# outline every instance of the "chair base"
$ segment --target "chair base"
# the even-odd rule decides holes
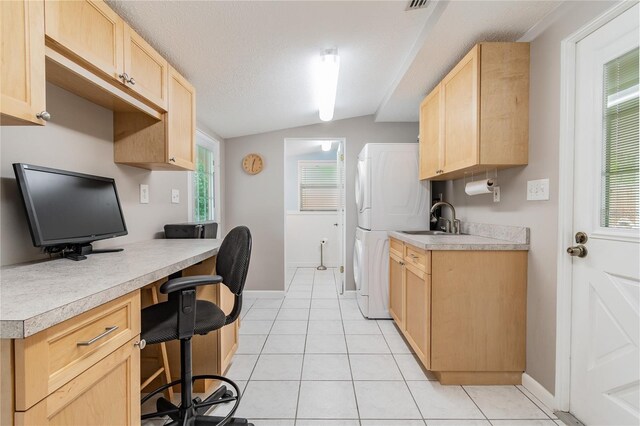
[[[185,407],[175,405],[164,397],[160,397],[156,402],[156,412],[142,415],[142,420],[167,416],[173,421],[167,424],[172,425],[208,425],[212,426],[235,425],[254,426],[245,419],[232,417],[238,407],[240,400],[240,389],[234,382],[222,376],[212,375],[199,375],[192,378],[192,385],[196,380],[207,379],[213,379],[228,383],[236,391],[235,395],[223,385],[217,389],[203,401],[198,397],[194,398],[189,406]],[[204,415],[212,406],[235,401],[234,405],[226,417]],[[178,384],[182,384],[182,380],[177,380],[160,387],[144,397],[141,402],[142,404],[154,396],[170,387],[174,386]]]

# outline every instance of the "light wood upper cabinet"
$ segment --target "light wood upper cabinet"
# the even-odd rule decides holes
[[[527,164],[528,160],[529,68],[529,43],[480,43],[474,47],[424,100],[420,108],[420,149],[421,179],[446,180],[461,178],[467,173],[512,167]],[[440,107],[434,106],[437,98]]]
[[[168,62],[129,26],[125,24],[124,29],[124,71],[127,77],[123,84],[150,101],[155,105],[166,111],[167,107],[167,100]]]
[[[195,90],[186,80],[171,67],[169,67],[168,102],[168,112],[164,114],[162,120],[158,122],[141,113],[118,112],[114,113],[114,162],[154,170],[193,170],[195,158]]]
[[[71,1],[45,0],[45,34],[52,46],[88,66],[93,70],[118,81],[124,70],[123,42],[124,32],[124,21],[105,3],[101,0],[83,0]]]
[[[195,151],[196,110],[195,89],[191,84],[172,67],[169,67],[169,108],[170,114],[168,122],[167,153],[167,161],[176,165],[182,168],[192,170],[194,167]]]
[[[442,146],[441,173],[446,173],[470,167],[478,163],[478,123],[480,112],[478,107],[479,81],[478,52],[480,48],[476,46],[463,59],[443,80],[441,84],[444,106],[443,110],[444,118],[444,145]]]
[[[423,101],[420,106],[420,126],[419,130],[420,136],[419,152],[420,164],[419,174],[421,179],[426,179],[437,174],[440,166],[440,154],[442,133],[443,127],[440,123],[442,117],[440,113],[441,103],[440,97],[441,93],[439,84]]]
[[[45,99],[44,8],[44,1],[23,1],[0,1],[0,37],[2,41],[0,83],[0,121],[2,125],[12,125],[45,124],[37,115],[46,110]]]

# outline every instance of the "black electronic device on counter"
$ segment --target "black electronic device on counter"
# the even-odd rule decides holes
[[[168,224],[164,226],[165,238],[170,239],[215,239],[217,236],[217,232],[218,224],[213,221],[200,221],[196,222],[192,222],[176,224]]]
[[[14,163],[13,168],[25,209],[31,235],[34,246],[39,247],[50,253],[61,253],[65,257],[75,260],[84,260],[88,254],[122,251],[124,249],[108,249],[94,250],[90,244],[94,241],[126,235],[127,230],[114,179],[20,163]]]

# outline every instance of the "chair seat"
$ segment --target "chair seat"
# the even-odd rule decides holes
[[[178,339],[178,310],[174,302],[163,302],[143,309],[141,313],[141,338],[145,340],[147,344],[154,344]],[[225,325],[226,317],[225,313],[215,304],[204,300],[197,300],[196,305],[196,317],[194,334],[198,334],[202,335],[221,328]]]

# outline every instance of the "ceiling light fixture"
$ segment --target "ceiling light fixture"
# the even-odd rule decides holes
[[[332,145],[332,141],[322,141],[321,147],[322,151],[327,152],[331,150]]]
[[[336,96],[340,60],[338,54],[337,48],[324,50],[321,54],[321,58],[319,66],[319,85],[318,89],[319,95],[319,116],[322,121],[330,121],[333,119]]]

